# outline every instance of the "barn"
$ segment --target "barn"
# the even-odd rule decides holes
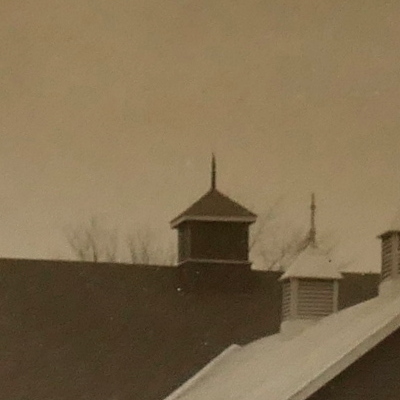
[[[338,306],[343,275],[321,251],[314,238],[280,279],[283,285],[282,298],[282,316],[279,332],[244,345],[235,344],[228,348],[166,399],[171,400],[266,400],[344,400],[385,399],[392,400],[400,398],[400,383],[398,378],[400,371],[400,225],[396,220],[390,228],[379,237],[382,243],[382,269],[378,296],[341,310]]]

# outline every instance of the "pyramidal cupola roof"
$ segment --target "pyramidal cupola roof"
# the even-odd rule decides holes
[[[216,164],[215,157],[214,154],[212,158],[211,179],[211,187],[209,191],[177,217],[171,221],[171,227],[174,228],[183,222],[188,221],[212,221],[235,222],[253,223],[256,219],[256,215],[238,203],[222,193],[216,188]]]
[[[342,275],[337,269],[326,254],[319,248],[309,244],[303,252],[299,255],[288,269],[283,275],[281,279],[296,278],[327,279],[341,279]]]
[[[309,242],[307,246],[296,258],[284,274],[282,275],[281,280],[292,278],[326,279],[341,279],[342,275],[341,274],[328,256],[323,250],[319,248],[316,239],[315,210],[316,212],[315,197],[313,193],[311,204],[311,220],[309,236]]]

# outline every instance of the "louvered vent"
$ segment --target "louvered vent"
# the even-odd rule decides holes
[[[297,315],[301,318],[318,318],[326,316],[330,314],[334,311],[334,286],[332,281],[318,280],[310,279],[308,280],[300,280],[298,290],[298,306]]]
[[[282,320],[287,320],[290,316],[290,301],[291,303],[290,294],[290,281],[284,281],[283,284],[282,291],[283,295],[282,304]]]
[[[390,277],[391,273],[392,251],[392,240],[391,236],[387,237],[382,240],[382,263],[381,280],[383,281]]]

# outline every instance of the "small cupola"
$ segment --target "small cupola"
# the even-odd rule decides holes
[[[400,287],[400,212],[394,219],[388,229],[378,237],[381,241],[381,281],[379,290],[381,294],[390,294],[394,290],[397,294]]]
[[[249,226],[256,221],[256,215],[221,192],[217,189],[216,174],[216,160],[213,154],[211,165],[211,187],[204,195],[186,210],[171,221],[171,228],[178,230],[178,266],[189,271],[188,275],[201,279],[201,274],[214,274],[215,280],[228,279],[240,271],[250,270],[251,266],[249,259]]]
[[[282,290],[283,295],[282,306],[282,317],[281,330],[283,333],[296,334],[300,332],[305,328],[316,321],[337,311],[338,305],[339,279],[342,279],[342,275],[331,261],[324,251],[319,248],[316,238],[315,213],[316,212],[315,197],[313,193],[311,203],[311,221],[307,247],[300,253],[280,279],[283,285]]]

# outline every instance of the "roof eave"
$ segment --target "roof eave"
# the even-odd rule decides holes
[[[187,215],[183,215],[176,218],[170,222],[170,226],[174,229],[184,222],[190,221],[209,222],[225,222],[242,223],[253,224],[256,220],[256,216],[203,216]]]

